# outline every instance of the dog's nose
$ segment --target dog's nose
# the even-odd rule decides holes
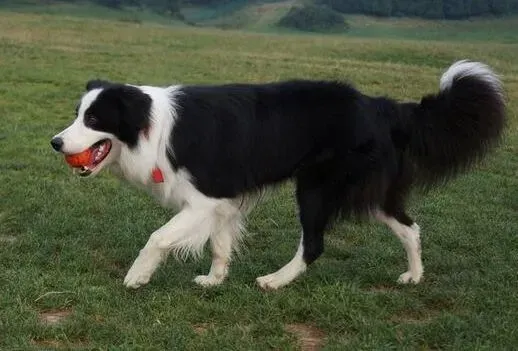
[[[60,137],[54,137],[50,142],[55,151],[61,151],[62,147],[63,147],[63,143],[64,143],[62,138]]]

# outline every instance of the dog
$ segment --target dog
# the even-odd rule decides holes
[[[199,256],[208,240],[212,251],[212,264],[207,275],[198,276],[193,280],[204,287],[222,284],[227,276],[232,255],[241,239],[244,219],[264,190],[288,180],[294,181],[302,232],[297,251],[291,261],[277,271],[255,279],[262,289],[277,289],[290,283],[324,252],[324,233],[330,225],[349,218],[375,219],[388,226],[401,241],[406,251],[409,268],[397,279],[401,283],[418,283],[423,277],[419,226],[405,213],[405,201],[412,189],[426,189],[441,185],[455,176],[469,170],[500,143],[506,123],[504,91],[500,78],[484,63],[462,60],[454,63],[441,75],[438,93],[424,96],[420,102],[399,102],[386,97],[372,97],[363,94],[349,83],[333,81],[292,80],[259,84],[139,86],[96,79],[88,81],[77,108],[75,121],[51,140],[52,148],[67,156],[89,150],[92,156],[90,162],[76,169],[79,176],[92,177],[109,167],[123,178],[148,190],[165,206],[175,207],[178,211],[172,219],[151,234],[123,280],[126,287],[137,288],[149,282],[154,272],[169,254]]]

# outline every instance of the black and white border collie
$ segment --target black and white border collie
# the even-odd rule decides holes
[[[137,86],[98,80],[89,81],[77,109],[77,118],[71,125],[51,140],[54,149],[67,155],[81,152],[89,148],[94,153],[90,163],[77,170],[80,176],[94,176],[108,165],[124,178],[148,189],[165,206],[174,205],[179,211],[171,220],[153,232],[126,275],[124,285],[134,289],[148,283],[153,273],[169,253],[200,255],[206,242],[210,241],[213,257],[209,273],[193,280],[200,285],[210,286],[222,283],[227,275],[232,253],[240,239],[244,217],[255,201],[250,201],[265,188],[290,179],[294,180],[302,232],[298,248],[292,260],[276,272],[257,278],[257,282],[263,289],[277,289],[291,282],[322,254],[324,246],[324,232],[331,223],[354,216],[374,218],[387,225],[402,242],[408,258],[408,270],[398,278],[401,283],[419,283],[423,274],[419,227],[405,212],[405,200],[412,188],[424,189],[440,184],[473,165],[490,150],[497,146],[505,128],[505,105],[502,83],[489,67],[481,63],[462,60],[455,63],[441,76],[439,92],[423,97],[419,103],[400,103],[384,97],[365,96],[347,83],[297,80],[267,84],[233,84],[212,86],[180,85],[165,87]]]

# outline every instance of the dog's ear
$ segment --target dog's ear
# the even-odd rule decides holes
[[[138,87],[121,84],[114,84],[105,89],[98,99],[102,99],[101,105],[110,108],[109,119],[114,122],[114,134],[116,134],[119,140],[125,143],[131,148],[137,145],[140,135],[149,128],[151,115],[152,98]]]
[[[89,80],[86,84],[86,90],[89,91],[93,89],[101,88],[105,88],[113,85],[114,84],[110,82],[105,80],[93,79],[95,80]]]
[[[151,97],[138,88],[131,86],[125,86],[123,85],[113,89],[118,96],[118,105],[121,110],[122,115],[124,115],[123,124],[126,124],[131,127],[136,127],[140,131],[147,128],[149,124],[150,113],[152,101]]]

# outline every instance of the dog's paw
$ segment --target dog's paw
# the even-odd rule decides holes
[[[193,281],[197,284],[204,287],[208,287],[220,285],[224,281],[224,277],[218,277],[214,275],[200,275],[196,277],[195,277]]]
[[[259,286],[264,290],[276,290],[286,284],[285,280],[276,273],[278,272],[263,276],[256,278],[256,281]]]
[[[138,288],[148,283],[157,268],[162,260],[162,256],[160,251],[158,250],[142,249],[129,270],[124,280],[124,285],[129,288]]]
[[[142,286],[147,284],[150,281],[151,275],[149,272],[142,271],[137,268],[134,267],[136,266],[132,266],[130,270],[128,272],[124,280],[124,284],[127,288],[131,288],[136,289]]]
[[[406,284],[410,283],[417,284],[419,283],[422,277],[422,273],[420,272],[415,272],[407,271],[399,276],[397,282],[401,284]]]

